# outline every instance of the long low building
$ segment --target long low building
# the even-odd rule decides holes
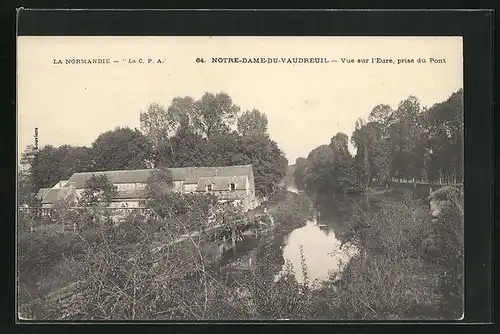
[[[227,201],[241,204],[244,211],[253,210],[258,204],[255,192],[255,186],[252,165],[241,165],[237,166],[169,168],[173,181],[173,191],[184,193],[210,193],[216,195],[222,203]],[[109,207],[121,207],[136,208],[141,207],[141,203],[146,199],[145,188],[156,169],[141,169],[139,170],[128,170],[93,172],[74,173],[70,178],[59,182],[51,188],[43,188],[39,190],[38,195],[44,208],[49,208],[59,201],[64,200],[71,200],[78,201],[85,190],[87,182],[93,175],[98,176],[105,175],[110,182],[117,187],[117,195],[109,202]]]

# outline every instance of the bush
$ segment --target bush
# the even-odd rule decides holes
[[[396,253],[392,255],[361,255],[352,260],[343,273],[342,278],[336,287],[336,293],[332,294],[329,303],[336,314],[345,319],[387,319],[394,316],[400,319],[428,316],[430,311],[434,313],[434,308],[440,300],[438,272],[431,266],[427,265],[419,259]]]
[[[405,196],[401,202],[385,204],[378,212],[363,211],[358,208],[354,213],[351,221],[345,225],[344,236],[361,250],[358,256],[350,262],[337,286],[337,292],[331,295],[330,306],[339,311],[343,318],[370,319],[439,318],[441,305],[444,297],[442,283],[443,267],[427,261],[422,250],[422,242],[433,228],[427,209],[411,196]]]

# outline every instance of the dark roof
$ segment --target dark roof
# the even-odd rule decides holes
[[[68,180],[68,184],[74,183],[74,187],[78,189],[85,188],[85,184],[93,175],[98,176],[106,175],[109,181],[114,184],[123,183],[146,183],[149,178],[154,170],[155,169],[142,169],[138,170],[127,170],[115,171],[93,172],[74,173]]]
[[[199,178],[198,185],[196,191],[205,191],[207,185],[212,184],[212,191],[228,191],[231,183],[235,183],[235,190],[245,190],[246,186],[247,178],[244,176],[215,176],[211,177],[203,177]]]
[[[252,165],[239,165],[237,166],[230,166],[208,167],[196,167],[174,168],[169,169],[171,172],[174,180],[184,180],[186,184],[197,184],[201,177],[213,177],[218,176],[222,177],[239,176],[243,176],[247,175],[249,176],[252,172]]]
[[[41,188],[38,192],[36,196],[39,199],[43,199],[44,195],[49,191],[52,189],[50,188]]]
[[[52,204],[65,199],[69,196],[74,195],[76,195],[74,188],[68,187],[64,188],[61,188],[51,189],[45,193],[42,200],[42,204]]]
[[[200,177],[221,176],[239,176],[250,175],[252,172],[252,165],[242,165],[238,166],[204,167],[193,167],[171,168],[169,169],[172,175],[174,181],[185,181],[185,183],[197,184]],[[68,184],[73,183],[75,188],[80,189],[85,188],[85,182],[90,179],[94,175],[98,176],[102,175],[106,175],[109,181],[114,184],[125,183],[147,183],[149,178],[156,169],[141,169],[139,170],[131,170],[111,171],[74,173],[68,180]]]

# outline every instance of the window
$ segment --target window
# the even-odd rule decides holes
[[[231,191],[235,191],[235,183],[230,183],[230,189]]]
[[[212,185],[210,184],[206,186],[207,188],[206,187],[207,191],[212,191]]]

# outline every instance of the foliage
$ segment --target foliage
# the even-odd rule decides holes
[[[330,145],[322,145],[311,151],[307,158],[307,163],[303,173],[303,182],[306,190],[312,197],[323,196],[329,196],[338,193],[360,192],[360,186],[359,173],[353,160],[347,150],[346,135],[338,133],[332,140]]]
[[[37,222],[42,220],[42,210],[41,199],[37,198],[35,194],[31,193],[25,197],[25,204],[27,204],[27,207],[18,210],[17,228],[19,232],[27,232],[32,230],[35,226]]]
[[[264,135],[258,135],[260,136],[244,137],[241,140],[241,151],[245,157],[243,161],[248,161],[253,167],[256,195],[260,197],[268,197],[274,193],[277,189],[279,184],[284,178],[286,174],[288,165],[288,161],[275,141]]]
[[[155,150],[159,153],[159,149],[163,147],[164,142],[168,137],[173,127],[173,121],[168,117],[168,113],[166,109],[161,105],[156,103],[149,104],[146,112],[140,112],[140,127],[142,131],[145,135],[151,142]]]
[[[453,221],[454,230],[444,230],[436,231],[425,207],[408,195],[401,203],[385,204],[380,211],[370,212],[357,209],[345,227],[343,236],[362,251],[350,262],[337,285],[335,293],[327,291],[331,298],[328,302],[331,307],[338,309],[342,317],[353,319],[379,319],[440,318],[449,301],[446,291],[447,287],[456,287],[456,295],[461,295],[459,288],[462,281],[460,268],[453,271],[447,268],[449,264],[461,262],[449,258],[460,252],[460,246],[443,248],[439,256],[444,260],[437,263],[426,256],[424,244],[430,235],[438,235],[445,240],[454,240],[460,224],[464,224],[462,219],[446,214],[448,221]]]
[[[237,122],[237,126],[238,132],[243,136],[267,135],[268,122],[267,116],[263,113],[256,109],[252,109],[251,111],[246,111],[238,118]]]
[[[150,141],[137,129],[123,128],[117,127],[115,130],[104,132],[92,143],[92,155],[95,162],[96,170],[101,171],[113,170],[136,169],[147,168],[147,161],[152,160],[153,154],[153,149]]]
[[[18,169],[17,178],[17,204],[20,205],[27,204],[27,201],[29,201],[29,196],[35,193],[34,185],[32,184],[32,180],[28,170],[22,169]]]
[[[86,147],[76,147],[65,145],[58,147],[54,147],[49,145],[39,149],[28,148],[24,154],[21,163],[28,167],[27,173],[31,179],[30,189],[34,191],[46,187],[51,187],[59,181],[68,179],[73,173],[87,171],[91,169],[93,164],[91,157],[90,149]]]
[[[217,204],[217,198],[214,194],[180,193],[168,191],[150,198],[146,203],[147,208],[151,209],[159,218],[172,220],[174,218],[183,221],[183,225],[190,231],[196,231],[208,225],[211,211]]]
[[[189,166],[196,167],[205,166],[208,155],[206,151],[207,146],[206,141],[201,135],[196,133],[190,128],[181,127],[176,133],[175,135],[165,140],[160,149],[161,155],[156,155],[155,159],[159,168],[172,167],[184,167]]]
[[[300,157],[296,159],[294,167],[293,176],[295,185],[298,190],[304,190],[305,188],[304,180],[305,172],[307,165],[307,160],[304,158]]]
[[[116,186],[111,183],[108,179],[106,175],[97,175],[93,174],[90,179],[85,182],[85,189],[80,200],[80,203],[85,206],[99,206],[108,202],[117,195],[118,191]]]
[[[459,90],[451,95],[446,101],[436,104],[429,109],[421,108],[419,100],[413,95],[400,102],[397,109],[393,110],[387,105],[378,105],[371,112],[366,123],[362,120],[357,121],[351,140],[357,150],[356,157],[357,164],[363,171],[365,184],[370,185],[374,177],[384,184],[392,177],[403,179],[422,179],[434,182],[460,182],[463,178],[463,91]]]
[[[149,198],[156,198],[163,195],[167,192],[172,190],[173,184],[173,178],[171,172],[167,169],[163,170],[154,170],[148,180],[147,184],[145,188],[145,192]]]
[[[230,96],[226,93],[222,92],[215,94],[206,92],[201,98],[201,99],[195,102],[194,116],[193,121],[194,128],[204,136],[208,138],[216,134],[228,132],[229,128],[235,123],[240,110],[239,106],[234,104]]]

